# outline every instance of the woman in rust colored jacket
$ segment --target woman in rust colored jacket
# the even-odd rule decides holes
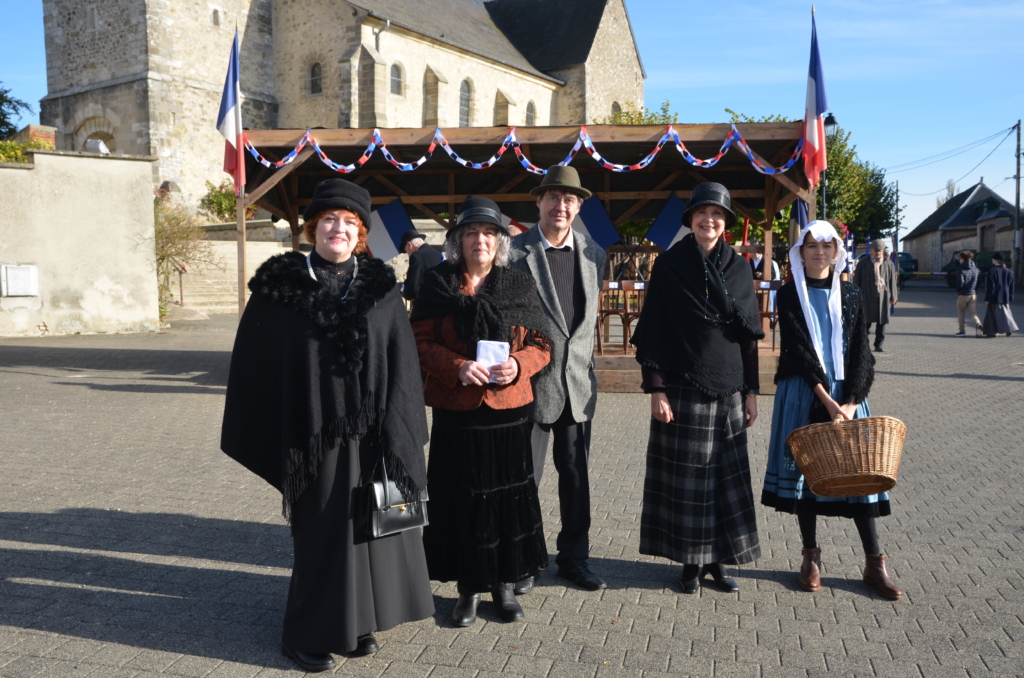
[[[538,574],[548,561],[530,447],[528,408],[533,399],[531,379],[550,363],[549,332],[532,277],[506,267],[511,241],[495,202],[471,196],[463,204],[455,227],[449,231],[445,247],[447,260],[426,273],[411,315],[422,369],[426,374],[424,397],[433,414],[427,481],[430,498],[430,523],[423,536],[431,580],[458,582],[459,598],[451,618],[457,627],[474,623],[481,592],[490,592],[502,620],[515,621],[525,616],[513,592],[514,582]],[[508,343],[509,358],[500,363],[477,362],[479,341]]]

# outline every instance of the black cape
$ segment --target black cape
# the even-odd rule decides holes
[[[705,259],[693,235],[689,234],[655,260],[645,302],[631,341],[637,348],[636,360],[643,365],[682,376],[697,389],[713,397],[725,397],[744,388],[743,367],[739,342],[763,339],[750,264],[729,245],[720,239],[714,251]]]
[[[282,492],[285,516],[289,518],[292,505],[315,480],[325,452],[354,437],[370,442],[359,446],[365,483],[382,454],[391,478],[395,478],[408,498],[427,486],[423,448],[428,438],[418,354],[393,271],[380,260],[357,254],[359,270],[344,302],[308,275],[305,256],[294,251],[271,258],[262,265],[248,285],[253,293],[240,322],[231,359],[221,441],[224,452]]]

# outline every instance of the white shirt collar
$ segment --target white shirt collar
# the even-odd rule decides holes
[[[546,238],[543,231],[538,223],[535,227],[538,228],[542,243],[545,250],[555,248]],[[572,250],[574,250],[574,236],[573,229],[569,228],[569,233],[565,241],[561,247],[568,247]]]

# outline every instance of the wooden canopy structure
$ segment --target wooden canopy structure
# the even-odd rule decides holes
[[[524,169],[511,148],[489,169],[470,169],[452,160],[440,146],[425,164],[405,173],[388,162],[378,148],[363,166],[346,175],[331,170],[307,147],[289,164],[277,169],[266,168],[247,153],[247,178],[244,199],[238,200],[239,260],[239,309],[244,308],[245,240],[244,208],[255,204],[291,224],[293,248],[298,249],[301,210],[309,203],[316,183],[340,175],[368,189],[375,207],[400,199],[411,217],[430,217],[446,228],[451,227],[458,205],[469,195],[486,196],[499,203],[504,213],[516,220],[532,222],[537,219],[536,204],[529,192],[542,178]],[[656,218],[670,194],[686,200],[699,182],[716,181],[730,188],[734,212],[760,222],[751,210],[764,209],[769,218],[799,198],[805,199],[814,218],[815,202],[799,163],[786,174],[761,174],[735,145],[712,168],[699,168],[687,161],[670,140],[646,169],[618,173],[604,168],[582,148],[571,163],[580,173],[582,183],[602,201],[606,211],[616,226],[628,220]],[[667,129],[662,125],[594,125],[587,128],[596,150],[610,162],[628,165],[638,162],[653,150]],[[757,160],[765,166],[778,167],[790,158],[802,135],[802,122],[747,124],[738,126]],[[577,141],[580,127],[521,127],[514,132],[524,154],[534,165],[545,168],[563,161]],[[447,140],[461,158],[481,163],[497,151],[510,131],[505,127],[474,127],[442,130]],[[316,129],[311,131],[322,151],[337,164],[356,162],[373,140],[374,129]],[[680,140],[696,158],[714,158],[731,130],[730,124],[673,124]],[[434,138],[434,128],[380,130],[389,151],[399,162],[413,162],[424,154]],[[268,161],[277,162],[293,150],[303,137],[304,130],[248,130],[249,141]],[[736,249],[765,252],[765,270],[770,270],[771,232],[768,228],[763,245]]]

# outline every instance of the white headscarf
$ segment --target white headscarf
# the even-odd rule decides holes
[[[800,249],[809,232],[816,241],[823,242],[834,241],[836,245],[836,256],[831,262],[834,267],[839,262],[845,262],[847,254],[842,240],[831,224],[822,220],[817,220],[810,223],[800,231],[799,238],[789,253],[789,262],[800,303],[816,353],[822,368],[826,369],[820,337],[816,331],[809,303],[804,264]],[[834,360],[835,380],[844,380],[843,340],[840,280],[839,271],[834,271],[831,292],[829,296],[828,306],[832,327],[832,352]]]

